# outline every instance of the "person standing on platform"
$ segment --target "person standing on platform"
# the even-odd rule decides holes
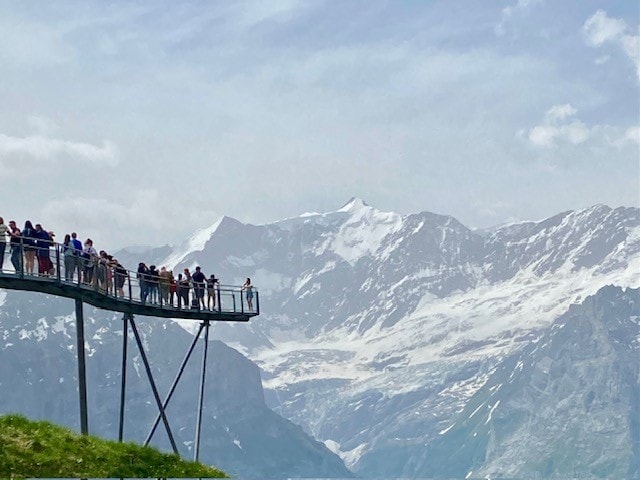
[[[169,271],[170,275],[169,293],[170,299],[170,305],[174,307],[174,296],[177,296],[177,283],[172,271]]]
[[[178,309],[182,308],[183,304],[187,309],[189,306],[189,297],[190,283],[189,279],[183,276],[183,274],[179,274],[177,282],[178,298]]]
[[[76,264],[75,260],[76,256],[76,253],[69,234],[66,234],[62,246],[62,252],[64,260],[65,273],[64,277],[66,282],[73,282],[73,278]]]
[[[150,303],[159,303],[158,299],[159,281],[159,273],[156,269],[155,265],[151,265],[147,271],[147,275],[149,295],[149,299]]]
[[[9,223],[9,234],[10,238],[11,258],[11,262],[13,266],[16,273],[22,273],[23,270],[22,255],[21,232],[19,228],[17,228],[16,223],[13,219]]]
[[[90,238],[85,241],[84,248],[82,252],[82,256],[84,265],[84,278],[85,284],[91,285],[95,282],[94,275],[94,271],[97,258],[97,251],[93,246],[93,242]]]
[[[213,273],[207,280],[207,306],[211,311],[211,302],[213,305],[213,311],[216,307],[216,284],[220,284],[218,280]]]
[[[250,278],[247,278],[246,281],[242,287],[242,290],[246,292],[246,298],[249,310],[253,310],[253,286],[252,286]]]
[[[50,247],[52,243],[52,238],[47,231],[42,228],[41,224],[36,224],[35,229],[35,236],[36,256],[38,264],[38,274],[41,276],[48,276],[52,269],[53,265],[50,259]]]
[[[162,266],[160,270],[159,277],[160,297],[164,305],[169,304],[169,293],[171,272],[167,270],[165,266]]]
[[[114,267],[114,277],[115,289],[116,297],[120,298],[124,298],[124,292],[123,288],[125,283],[128,276],[127,270],[115,259],[113,259]]]
[[[4,223],[4,219],[0,216],[0,273],[3,269],[4,258],[6,247],[6,238],[8,234],[9,229]]]
[[[202,272],[200,266],[196,266],[196,270],[192,276],[192,278],[194,289],[194,293],[196,301],[196,309],[206,309],[204,298],[205,287],[206,281],[206,276]]]
[[[83,260],[82,253],[83,247],[81,241],[77,239],[77,233],[72,231],[71,236],[71,243],[74,250],[74,268],[77,272],[78,280],[78,284],[82,283]]]
[[[138,266],[137,273],[137,277],[139,285],[140,291],[140,299],[143,304],[146,304],[148,293],[148,285],[147,276],[148,270],[144,262],[140,262]]]
[[[31,221],[27,220],[21,234],[25,260],[25,274],[34,274],[36,250],[36,232]]]

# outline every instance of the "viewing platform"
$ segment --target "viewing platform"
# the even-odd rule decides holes
[[[247,322],[253,317],[259,315],[259,292],[252,286],[253,300],[250,308],[243,287],[216,284],[212,292],[215,297],[215,305],[208,309],[192,307],[192,303],[197,295],[202,295],[206,304],[209,294],[205,284],[190,282],[186,285],[177,285],[172,302],[164,300],[170,295],[163,295],[162,290],[172,288],[166,281],[159,280],[154,285],[158,293],[156,302],[143,301],[141,295],[142,291],[137,272],[126,270],[126,273],[117,273],[114,268],[97,260],[94,267],[93,277],[90,283],[78,282],[78,277],[65,271],[65,264],[62,245],[58,243],[52,243],[50,250],[50,260],[53,268],[46,274],[38,274],[38,259],[35,260],[35,273],[26,273],[24,255],[21,255],[21,263],[17,269],[12,265],[10,247],[8,241],[3,264],[0,270],[0,288],[29,291],[54,295],[78,300],[102,309],[134,315],[202,321],[224,321]],[[116,289],[117,276],[122,284],[121,292]],[[179,307],[177,297],[180,293],[183,297]],[[86,259],[78,258],[81,262]]]
[[[123,442],[125,413],[129,332],[131,332],[139,351],[159,413],[156,418],[144,443],[148,445],[162,420],[173,452],[180,456],[178,444],[175,440],[166,413],[166,409],[203,331],[203,354],[198,399],[196,429],[194,444],[194,461],[199,459],[210,323],[216,321],[246,322],[259,314],[259,294],[253,285],[246,284],[241,287],[228,286],[199,275],[193,280],[190,275],[175,280],[161,272],[142,269],[138,272],[129,271],[108,255],[83,255],[81,251],[70,246],[49,241],[36,243],[21,236],[18,242],[7,242],[0,269],[0,288],[50,294],[75,300],[76,332],[76,351],[78,363],[78,383],[80,426],[82,434],[89,434],[87,391],[86,352],[83,305],[87,303],[101,309],[123,313],[121,389],[118,440]],[[137,315],[198,321],[200,325],[180,366],[177,374],[164,400],[160,396],[144,346],[134,318]]]

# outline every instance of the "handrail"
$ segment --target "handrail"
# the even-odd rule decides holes
[[[37,243],[21,236],[19,241],[6,242],[4,251],[0,258],[0,274],[64,285],[73,285],[104,295],[119,303],[125,302],[153,307],[177,312],[189,310],[223,314],[228,313],[248,314],[252,316],[259,314],[259,293],[253,286],[253,308],[249,310],[242,300],[246,293],[242,287],[215,283],[213,289],[209,289],[206,282],[185,281],[181,284],[172,284],[166,278],[154,277],[140,278],[139,274],[100,257],[88,258],[83,257],[80,251],[56,242],[36,239]],[[240,295],[241,309],[237,310],[236,295]]]

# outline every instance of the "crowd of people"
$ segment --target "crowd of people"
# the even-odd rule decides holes
[[[198,265],[192,274],[187,267],[176,278],[172,271],[163,266],[158,271],[155,265],[148,266],[140,261],[136,274],[141,302],[153,304],[214,311],[219,306],[220,298],[219,280],[212,273],[208,278]],[[91,239],[87,238],[83,244],[77,237],[77,233],[65,234],[64,240],[57,251],[61,258],[56,259],[60,269],[64,271],[64,281],[91,286],[106,294],[121,298],[125,297],[125,284],[129,289],[127,297],[131,295],[131,284],[129,272],[117,259],[103,250],[98,252],[94,247]],[[56,267],[50,257],[50,250],[54,243],[55,233],[44,229],[39,223],[34,226],[31,221],[27,221],[21,230],[13,219],[5,226],[4,219],[0,216],[0,271],[3,270],[4,260],[8,236],[10,249],[10,258],[14,271],[29,275],[51,276],[56,274]],[[242,286],[249,310],[253,310],[253,286],[249,277]]]

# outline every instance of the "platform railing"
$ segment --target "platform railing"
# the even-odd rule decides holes
[[[182,283],[172,283],[167,279],[150,276],[126,269],[100,257],[85,258],[82,252],[60,243],[41,240],[34,241],[21,237],[19,243],[6,241],[4,254],[0,256],[0,274],[46,282],[54,282],[66,285],[75,285],[81,288],[95,291],[119,301],[153,306],[159,308],[173,310],[200,310],[210,312],[259,315],[259,292],[253,286],[250,293],[243,287],[227,285],[216,282],[213,289],[207,288],[207,284],[184,279]]]

